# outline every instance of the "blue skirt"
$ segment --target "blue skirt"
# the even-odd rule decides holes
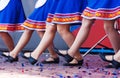
[[[87,4],[86,0],[56,0],[52,6],[48,15],[47,21],[48,23],[63,24],[72,24],[81,23],[82,18],[81,15],[83,11]]]
[[[54,0],[47,0],[45,4],[44,5],[34,9],[34,10],[23,24],[22,27],[23,25],[26,29],[27,28],[31,30],[44,31],[45,31],[46,25],[46,21],[49,10],[49,9],[51,6]],[[37,4],[37,3],[36,2],[36,4]]]
[[[21,23],[23,23],[25,19],[24,9],[23,11],[23,9],[21,0],[10,0],[10,1],[6,7],[2,10],[0,12],[0,31],[4,32],[3,31],[5,32],[10,31],[19,31],[24,30],[24,27],[21,26]]]
[[[91,19],[97,19],[108,20],[112,20],[116,19],[120,17],[120,0],[98,0],[100,1],[96,0],[88,0],[88,5],[84,11],[82,15],[84,18]]]

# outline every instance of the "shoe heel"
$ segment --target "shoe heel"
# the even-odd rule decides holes
[[[29,57],[29,61],[33,66],[36,62],[37,63],[38,60],[34,59],[33,57]]]
[[[14,58],[10,56],[8,56],[6,62],[11,62],[9,63],[17,62],[18,61],[18,57]]]
[[[106,59],[105,57],[106,55],[102,53],[99,53],[100,58],[104,61],[111,63],[112,61]]]
[[[114,68],[118,69],[119,67],[120,69],[120,62],[118,62],[114,60],[112,62]]]
[[[28,53],[26,52],[22,52],[20,53],[21,57],[22,57],[26,59],[28,59],[28,57],[24,55],[26,54],[24,53]],[[31,55],[31,54],[30,53],[30,55]]]

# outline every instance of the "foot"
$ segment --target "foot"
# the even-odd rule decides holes
[[[64,51],[64,53],[61,51],[57,51],[56,53],[61,56],[64,57],[67,62],[71,62],[74,58],[69,55],[67,51]]]
[[[114,55],[108,55],[101,53],[99,55],[103,61],[110,62],[111,64],[113,56]]]
[[[117,69],[120,68],[120,63],[119,59],[115,59],[113,56],[113,60],[112,63],[113,67]]]
[[[49,58],[41,62],[44,64],[53,64],[51,63],[55,64],[58,64],[59,62],[59,58],[57,57],[58,58],[49,57]]]
[[[57,54],[64,57],[67,53],[67,51],[56,51]]]
[[[112,63],[113,67],[117,69],[120,68],[120,62],[119,62],[115,60],[113,60]]]
[[[83,60],[81,60],[77,61],[75,58],[74,60],[68,63],[64,63],[63,66],[82,66],[83,62]]]
[[[31,53],[29,52],[22,52],[20,53],[21,57],[22,57],[26,59],[28,59],[30,57]]]
[[[109,64],[104,67],[106,68],[114,68],[112,64],[110,62]]]
[[[34,58],[33,58],[31,55],[28,59],[31,64],[34,65],[36,63],[37,63],[38,60]]]
[[[9,56],[9,52],[1,52],[0,55],[4,57],[8,57]]]
[[[18,57],[14,58],[12,56],[8,56],[6,60],[6,62],[11,62],[9,63],[17,62],[18,61]]]

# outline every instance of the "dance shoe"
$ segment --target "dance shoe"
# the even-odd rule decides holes
[[[66,54],[62,54],[61,52],[57,51],[56,53],[61,56],[64,57],[67,62],[71,62],[74,58],[69,55],[67,51]]]
[[[37,63],[38,60],[37,60],[30,56],[28,59],[31,64],[34,65],[36,63]]]
[[[57,57],[58,58],[49,57],[51,58],[47,58],[51,60],[47,60],[47,59],[41,62],[41,63],[46,64],[58,64],[59,62],[59,58]]]
[[[117,62],[117,61],[113,59],[112,63],[113,67],[117,69],[120,68],[120,62]]]
[[[29,53],[27,52],[22,52],[20,53],[21,57],[22,57],[26,59],[30,58],[26,56],[25,57],[25,53]],[[31,55],[31,54],[30,53],[30,55]]]
[[[9,63],[17,62],[18,61],[18,57],[14,58],[11,56],[7,56],[6,62],[11,62]]]
[[[81,61],[78,61],[78,63],[69,63],[71,62],[67,63],[64,63],[63,66],[82,66],[83,62],[83,60],[79,60]]]
[[[0,55],[4,57],[8,57],[9,56],[9,52],[0,52]]]
[[[106,59],[105,55],[106,57],[107,55],[103,53],[100,53],[99,55],[103,61],[105,61],[111,63],[113,61],[111,60]]]

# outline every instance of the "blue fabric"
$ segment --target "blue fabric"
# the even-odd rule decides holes
[[[120,0],[88,0],[88,7],[93,9],[104,8],[114,8],[120,6]]]
[[[80,25],[72,25],[74,26],[70,26],[70,31],[72,32],[78,29],[79,27],[80,29]]]
[[[47,0],[47,1],[44,5],[44,6],[37,8],[34,9],[34,10],[28,18],[29,19],[37,21],[44,21],[45,22],[50,8],[52,4],[52,2],[55,0]]]
[[[25,18],[24,10],[23,9],[21,0],[10,0],[10,1],[6,7],[2,10],[0,12],[0,23],[7,23],[11,24],[22,23],[24,22]]]
[[[81,23],[81,19],[82,19],[81,15],[87,4],[86,0],[55,0],[51,8],[49,13],[47,22],[57,24],[76,24]]]
[[[73,13],[78,12],[82,13],[87,4],[87,1],[85,0],[56,0],[53,5],[53,7],[51,11],[49,12],[53,14],[56,13],[64,13],[62,14],[67,13]],[[74,6],[74,7],[73,8],[73,6]]]
[[[52,7],[48,9],[50,9],[49,12],[49,13],[54,14],[57,8],[57,6],[60,0],[54,0],[51,6]]]

